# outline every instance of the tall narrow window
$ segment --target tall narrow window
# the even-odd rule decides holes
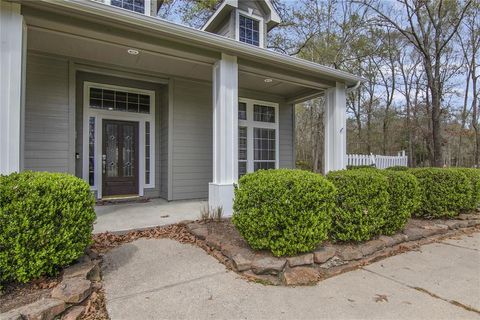
[[[256,101],[247,99],[243,99],[239,104],[239,112],[238,121],[239,125],[238,138],[238,172],[239,178],[246,173],[262,169],[276,169],[278,160],[277,158],[278,144],[279,142],[277,137],[278,125],[278,113],[277,111],[278,105],[272,103]]]
[[[247,173],[247,127],[239,127],[238,136],[238,161],[239,159],[238,166],[238,174],[239,178]]]
[[[260,45],[260,32],[259,21],[251,18],[241,15],[239,17],[239,41],[258,46]]]
[[[276,136],[275,129],[254,128],[254,170],[265,169],[274,169],[276,162]]]
[[[89,185],[94,187],[95,183],[95,174],[94,176],[95,170],[95,117],[89,117],[89,128],[88,155],[89,163],[88,168],[89,176],[88,174],[89,180]]]
[[[151,157],[150,132],[150,122],[146,120],[145,125],[145,184],[150,184],[150,179],[151,179],[150,175],[151,169],[150,171],[151,161]]]

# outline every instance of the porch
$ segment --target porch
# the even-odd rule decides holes
[[[1,117],[0,173],[26,170],[66,172],[87,180],[98,199],[114,196],[135,196],[170,200],[209,199],[209,207],[222,207],[226,216],[232,213],[233,186],[241,175],[259,169],[295,167],[294,104],[322,95],[326,96],[325,155],[325,172],[345,167],[345,94],[361,79],[349,74],[207,33],[160,20],[90,2],[45,1],[1,2],[2,28],[10,31],[2,33],[2,42],[7,44],[0,57],[2,65],[1,110],[5,117]]]
[[[148,201],[119,203],[118,204],[98,205],[94,208],[97,214],[97,219],[95,224],[93,233],[100,233],[108,231],[115,233],[121,233],[132,230],[137,230],[146,229],[152,227],[174,224],[186,220],[196,220],[200,218],[202,208],[209,204],[204,200],[189,200],[169,201],[159,198]]]

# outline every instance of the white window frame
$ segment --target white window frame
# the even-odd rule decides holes
[[[240,15],[242,15],[253,20],[255,20],[259,22],[259,46],[260,48],[264,48],[264,18],[260,16],[253,14],[253,9],[251,13],[238,9],[236,11],[236,19],[235,28],[236,40],[240,42],[239,32],[240,22]],[[254,47],[256,45],[250,44]]]
[[[94,175],[94,184],[90,189],[97,192],[97,198],[102,199],[102,160],[101,156],[102,152],[103,130],[103,120],[115,120],[137,122],[139,139],[138,140],[138,176],[139,196],[144,196],[144,189],[155,188],[155,100],[155,91],[90,82],[84,82],[83,95],[83,157],[82,162],[83,174],[83,178],[88,184],[89,180],[89,118],[94,116],[95,120]],[[150,95],[150,114],[90,108],[90,88],[95,88],[124,91],[130,93]],[[145,185],[145,122],[150,122],[150,183]]]
[[[151,0],[143,0],[145,1],[144,10],[145,12],[142,14],[149,16],[151,16]],[[135,11],[122,8],[111,4],[111,0],[104,0],[103,3],[112,7],[124,10],[135,13],[139,14],[141,14]]]
[[[239,102],[246,103],[247,109],[247,120],[238,120],[238,127],[247,127],[247,173],[254,172],[254,128],[275,129],[275,168],[278,169],[279,165],[279,104],[271,102],[251,99],[243,98],[239,98]],[[256,104],[273,107],[275,108],[275,122],[273,123],[268,122],[254,121],[254,105]],[[236,162],[239,162],[238,158]]]

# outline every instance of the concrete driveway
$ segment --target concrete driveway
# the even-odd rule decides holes
[[[106,255],[104,266],[104,278],[107,300],[107,309],[112,319],[480,319],[480,233],[472,236],[423,246],[419,251],[413,251],[389,258],[360,269],[331,278],[310,287],[276,287],[247,282],[218,262],[199,248],[166,239],[158,240],[138,240],[115,249]]]

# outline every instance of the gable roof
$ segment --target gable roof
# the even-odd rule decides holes
[[[243,1],[245,0],[224,0],[217,9],[214,13],[204,25],[201,30],[210,32],[216,28],[234,9],[239,8],[239,2]],[[263,8],[263,10],[266,14],[265,21],[267,25],[267,30],[270,30],[281,22],[280,16],[270,0],[259,0],[254,2]]]

